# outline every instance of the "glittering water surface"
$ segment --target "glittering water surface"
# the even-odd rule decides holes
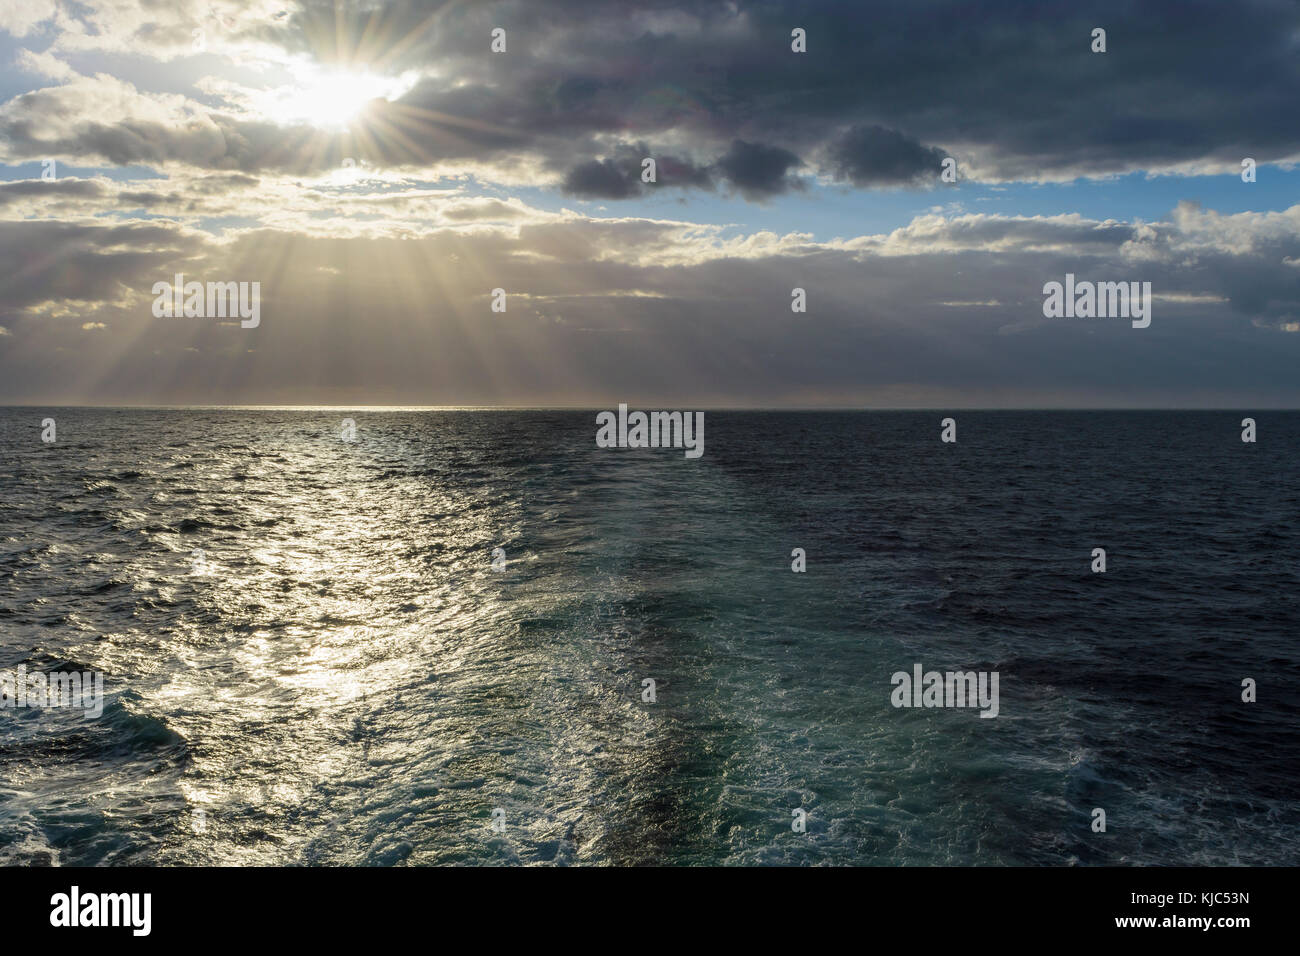
[[[596,449],[591,412],[0,409],[0,668],[104,671],[109,701],[98,721],[60,710],[0,710],[0,861],[13,864],[850,863],[1298,863],[1300,743],[1297,580],[1300,567],[1300,413],[1258,413],[1260,442],[1243,445],[1236,413],[958,413],[959,443],[940,444],[938,413],[707,413],[705,457],[687,461],[680,451]],[[919,662],[928,669],[998,670],[1001,717],[983,721],[974,710],[892,708],[890,674]],[[1090,573],[1091,548],[1108,549],[1108,573]],[[1259,702],[1241,703],[1241,678],[1258,680]],[[58,442],[41,443],[41,418],[57,418]],[[808,572],[791,573],[791,548],[807,549]],[[808,810],[807,834],[791,832],[791,809]],[[1091,808],[1107,810],[1107,833],[1091,833]],[[642,679],[656,679],[657,702],[642,703]],[[356,442],[339,439],[344,417],[356,419]],[[491,829],[494,807],[505,810],[505,833]]]

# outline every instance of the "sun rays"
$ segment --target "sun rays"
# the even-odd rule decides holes
[[[295,83],[258,94],[254,102],[255,109],[263,116],[282,125],[305,124],[326,131],[346,130],[356,123],[369,104],[376,100],[393,101],[406,92],[416,83],[413,75],[394,77],[380,75],[363,70],[332,69],[315,64],[307,64],[295,70]]]

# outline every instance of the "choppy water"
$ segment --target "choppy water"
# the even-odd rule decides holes
[[[12,864],[850,863],[855,864],[1298,863],[1300,748],[1297,578],[1300,573],[1300,413],[1258,413],[1259,443],[1241,443],[1238,413],[958,413],[959,443],[939,443],[939,413],[707,413],[705,457],[687,461],[679,451],[596,449],[592,413],[0,409],[0,668],[104,671],[109,703],[98,721],[57,710],[0,710],[0,861]],[[892,708],[890,674],[919,662],[929,669],[998,670],[1001,717],[986,721],[973,710]],[[1108,549],[1108,573],[1090,573],[1091,548]],[[1240,701],[1241,678],[1258,680],[1259,702]],[[807,549],[808,572],[791,573],[791,548]],[[1092,808],[1107,810],[1107,833],[1090,831]],[[39,440],[45,416],[57,418],[57,442]],[[807,834],[791,832],[794,807],[808,811]],[[339,440],[342,418],[357,420],[356,442]],[[640,700],[645,677],[657,680],[657,702]],[[505,810],[505,833],[491,829],[494,807]],[[495,547],[506,550],[506,570],[492,570]]]

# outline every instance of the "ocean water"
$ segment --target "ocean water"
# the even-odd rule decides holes
[[[883,864],[887,865],[1290,864],[1300,863],[1300,467],[1300,413],[1260,412],[1258,443],[1240,441],[1240,412],[957,412],[958,443],[940,443],[940,413],[706,413],[705,456],[688,461],[678,449],[596,449],[593,412],[0,409],[0,668],[102,671],[108,700],[98,720],[63,709],[0,709],[0,862],[8,864]],[[892,707],[891,674],[923,668],[998,671],[1000,716],[984,720],[973,709]],[[1092,548],[1107,549],[1107,573],[1090,572]],[[57,442],[41,442],[42,418],[57,419]],[[794,547],[807,550],[807,572],[790,571]],[[1240,700],[1245,677],[1258,681],[1258,701]],[[1107,811],[1106,833],[1091,830],[1093,808]],[[792,831],[792,809],[807,811],[806,833]],[[356,420],[356,441],[340,440],[342,419]],[[642,701],[644,679],[655,680],[656,701]]]

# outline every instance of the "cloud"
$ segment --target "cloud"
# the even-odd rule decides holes
[[[0,29],[17,37],[23,37],[34,30],[36,26],[52,19],[56,12],[56,0],[11,0],[0,4]]]
[[[89,0],[53,18],[50,4],[12,6],[0,25],[19,34],[48,22],[55,40],[39,53],[22,53],[18,64],[64,82],[5,103],[0,128],[9,157],[96,156],[109,163],[167,163],[206,169],[307,175],[335,168],[344,155],[366,160],[376,168],[468,173],[502,183],[559,186],[576,196],[614,200],[643,194],[639,180],[628,179],[621,151],[646,146],[641,156],[674,157],[688,175],[662,179],[687,188],[708,188],[719,179],[758,202],[795,186],[794,168],[866,189],[923,183],[944,145],[968,179],[1054,181],[1139,171],[1235,171],[1243,154],[1265,163],[1300,160],[1300,139],[1291,92],[1300,85],[1300,8],[1267,0],[1194,5],[1103,0],[1084,9],[1063,2],[981,5],[970,29],[953,29],[971,15],[969,4],[951,0],[873,7],[809,7],[793,1],[724,5],[692,0],[643,5],[562,0],[542,5],[511,1],[476,5],[394,2],[342,8],[332,1],[213,3],[200,17],[180,6]],[[351,135],[278,124],[249,111],[249,100],[230,76],[271,89],[289,66],[306,60],[323,66],[352,61],[415,81],[403,96],[374,102]],[[194,24],[201,21],[209,73],[227,72],[188,100],[169,90],[141,91],[102,73],[87,80],[69,72],[68,57],[96,52],[191,64]],[[1110,52],[1090,52],[1091,29],[1105,22]],[[790,24],[807,29],[808,53],[790,52]],[[490,30],[508,25],[508,52],[489,52]]]
[[[67,63],[48,53],[39,53],[26,49],[19,49],[15,57],[15,64],[20,70],[58,81],[70,81],[79,77],[78,73],[70,67]]]
[[[858,186],[893,186],[906,185],[929,179],[931,183],[938,178],[945,153],[940,149],[924,146],[896,131],[879,126],[853,128],[832,143],[828,150],[830,165],[835,176]]]
[[[57,157],[60,167],[148,166],[153,172],[124,182],[121,173],[0,182],[0,322],[0,401],[338,401],[547,404],[658,394],[675,402],[853,402],[1079,395],[1113,401],[1195,393],[1300,400],[1294,369],[1300,345],[1300,208],[1230,214],[1183,202],[1154,222],[1127,216],[977,214],[900,196],[898,208],[931,210],[860,234],[826,240],[826,205],[775,203],[733,223],[697,221],[689,204],[628,203],[622,210],[680,210],[680,216],[622,215],[617,203],[710,191],[759,203],[794,192],[839,203],[849,189],[929,189],[950,154],[966,180],[1047,182],[1134,172],[1238,172],[1241,155],[1276,163],[1300,158],[1292,92],[1300,83],[1300,8],[1263,0],[1232,4],[970,4],[946,0],[866,7],[669,0],[651,5],[586,0],[339,4],[331,0],[215,0],[202,6],[93,0],[0,10],[0,29],[40,40],[19,51],[0,115],[0,157],[14,163]],[[403,81],[368,104],[349,131],[278,121],[258,110],[300,76],[357,66]],[[1100,281],[1151,281],[1156,302],[1152,328],[1043,319],[1041,286],[1068,273]],[[200,280],[261,282],[262,326],[152,317],[150,288],[178,272]],[[1090,53],[1091,27],[1105,24],[1111,52]],[[507,289],[508,312],[487,311],[488,289]],[[808,53],[789,50],[791,26],[807,29]],[[508,53],[489,51],[493,27],[508,29]],[[808,313],[790,313],[791,288],[807,290]],[[656,182],[641,181],[644,159],[655,159]],[[700,214],[733,217],[722,200]]]
[[[202,240],[172,223],[78,224],[67,221],[0,221],[0,257],[13,265],[0,278],[0,317],[19,317],[42,305],[107,303],[119,300],[125,294],[138,293],[163,273],[163,266],[177,261],[200,247]]]
[[[571,169],[563,181],[563,188],[566,193],[582,198],[623,199],[641,193],[636,171],[621,167],[611,159],[589,161]]]
[[[794,153],[783,148],[735,140],[728,151],[717,162],[717,168],[746,198],[759,199],[785,192],[797,184],[789,174],[803,163]]]
[[[106,181],[71,178],[49,180],[25,180],[0,182],[0,209],[34,199],[45,201],[54,200],[71,200],[75,203],[71,208],[84,209],[87,201],[103,198],[108,192]]]
[[[691,222],[546,213],[512,200],[501,205],[520,214],[491,226],[376,220],[365,235],[257,228],[217,240],[170,221],[131,224],[0,222],[0,254],[18,266],[0,281],[0,317],[25,349],[0,351],[0,400],[38,402],[60,395],[67,401],[601,404],[632,395],[699,403],[1042,402],[1176,403],[1190,392],[1288,404],[1300,399],[1294,368],[1300,357],[1300,281],[1285,259],[1300,256],[1300,205],[1279,213],[1222,214],[1183,206],[1156,223],[1104,222],[1077,217],[924,216],[891,233],[820,242],[801,234],[742,233]],[[1069,273],[1098,281],[1150,281],[1158,296],[1150,329],[1134,330],[1124,321],[1043,319],[1041,285]],[[155,319],[150,310],[152,284],[179,272],[199,281],[261,281],[263,322],[257,331],[201,319]],[[103,348],[87,351],[70,338],[87,324],[102,324]],[[808,313],[790,313],[790,289],[807,290]],[[507,290],[507,312],[489,311],[492,288]],[[1135,258],[1126,251],[1138,235],[1150,254]],[[73,396],[62,392],[68,382],[91,383]]]
[[[589,161],[578,165],[566,174],[561,187],[566,194],[585,199],[622,199],[640,195],[655,189],[678,188],[712,188],[715,168],[697,164],[678,156],[653,153],[645,143],[620,148],[615,157]],[[655,180],[650,184],[643,180],[646,159],[654,159]]]

